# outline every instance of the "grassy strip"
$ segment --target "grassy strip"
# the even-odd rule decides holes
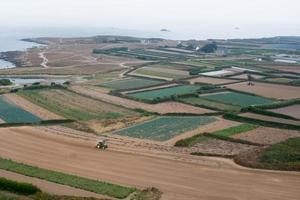
[[[0,168],[5,170],[10,171],[28,176],[43,179],[48,181],[73,187],[101,194],[106,195],[117,198],[125,198],[136,190],[135,188],[126,187],[105,182],[94,180],[86,178],[54,171],[49,170],[36,167],[20,163],[5,159],[0,158]]]
[[[251,106],[249,107],[244,108],[240,111],[245,112],[249,112],[265,115],[275,117],[281,118],[285,119],[298,120],[298,119],[291,116],[290,116],[283,114],[270,111],[261,109],[253,106]]]
[[[249,124],[243,124],[238,126],[232,127],[218,131],[211,133],[205,133],[196,135],[189,138],[184,139],[180,140],[175,143],[175,146],[180,147],[190,147],[194,145],[199,142],[204,141],[210,138],[213,138],[233,142],[252,145],[257,145],[259,144],[249,142],[247,141],[230,138],[230,136],[244,132],[253,130],[254,129],[258,127],[258,126],[253,125]]]
[[[74,120],[68,119],[57,119],[53,120],[46,120],[34,123],[6,123],[0,124],[0,128],[7,127],[12,127],[25,126],[44,125],[52,125],[63,124],[70,123],[74,122]]]
[[[218,140],[222,140],[230,142],[243,144],[257,146],[264,146],[264,145],[256,143],[251,142],[249,141],[238,139],[233,138],[225,136],[220,135],[216,135],[213,133],[204,133],[203,135],[209,138],[218,139]]]
[[[274,109],[288,106],[296,104],[300,104],[300,99],[296,99],[292,100],[289,100],[280,102],[272,103],[274,104],[260,105],[255,106],[256,108],[265,109]]]
[[[40,190],[40,189],[33,185],[26,183],[22,183],[14,181],[13,181],[0,177],[0,190],[2,190],[18,194],[25,195],[30,195],[34,194],[41,191]]]
[[[296,125],[280,123],[276,122],[266,121],[257,119],[247,118],[249,117],[240,116],[233,114],[226,114],[222,116],[224,117],[223,118],[230,120],[232,120],[245,123],[249,123],[251,124],[263,126],[276,128],[285,129],[296,130],[300,130],[300,126]]]
[[[218,136],[228,137],[244,132],[250,131],[255,129],[259,127],[258,126],[250,124],[242,124],[238,126],[237,126],[224,129],[219,131],[216,131],[210,134]]]

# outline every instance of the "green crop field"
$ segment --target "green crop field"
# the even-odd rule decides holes
[[[41,179],[56,183],[73,187],[78,188],[100,194],[106,195],[117,198],[121,199],[125,198],[136,190],[135,188],[128,187],[114,184],[97,180],[89,179],[84,177],[80,177],[75,175],[67,174],[60,172],[50,170],[24,164],[13,161],[8,159],[0,158],[0,169],[9,171],[27,176]]]
[[[190,131],[196,128],[216,121],[215,117],[201,116],[194,117],[188,116],[187,117],[181,116],[182,117],[174,116],[168,117],[160,117],[150,121],[130,127],[125,129],[119,130],[113,133],[118,135],[131,137],[143,139],[147,139],[161,141],[169,140],[170,139],[185,132]]]
[[[127,79],[117,80],[103,83],[99,86],[103,86],[109,88],[118,90],[122,90],[138,88],[150,86],[161,84],[165,82],[165,81],[151,79],[133,78],[125,78]]]
[[[190,85],[181,85],[183,86],[179,86],[154,90],[142,92],[132,93],[128,94],[129,96],[137,99],[146,100],[154,100],[159,98],[162,99],[170,97],[176,95],[180,95],[196,93],[200,88],[200,86]]]
[[[183,97],[179,100],[185,103],[197,106],[207,107],[207,108],[219,110],[226,111],[240,111],[241,107],[240,106],[236,106],[228,104],[226,104],[219,102],[208,100],[197,97]]]
[[[262,97],[251,95],[235,92],[221,92],[223,93],[218,93],[207,95],[200,96],[200,98],[219,102],[228,104],[240,106],[244,107],[252,105],[254,105],[269,104],[273,102],[272,100]]]
[[[42,120],[38,117],[27,111],[22,109],[15,105],[6,101],[3,97],[0,96],[0,118],[6,122],[9,123],[32,123],[41,121]]]

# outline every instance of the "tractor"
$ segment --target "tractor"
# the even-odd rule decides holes
[[[107,147],[108,149],[107,140],[108,139],[102,139],[104,140],[99,140],[96,146],[97,149],[100,149],[105,150]]]

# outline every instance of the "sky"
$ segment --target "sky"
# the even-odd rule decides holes
[[[173,35],[178,34],[178,37],[218,38],[219,37],[254,37],[280,35],[300,35],[300,0],[0,0],[0,27],[8,26],[25,27],[68,27],[77,26],[90,28],[97,27],[111,27],[123,29],[128,29],[150,31],[158,31],[163,28],[170,29]]]

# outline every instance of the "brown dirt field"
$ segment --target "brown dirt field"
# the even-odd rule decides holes
[[[285,199],[296,200],[300,198],[299,188],[300,186],[300,173],[294,172],[278,172],[259,170],[246,169],[232,164],[232,168],[219,168],[209,167],[191,163],[187,160],[183,162],[170,159],[165,159],[157,157],[145,156],[109,150],[103,152],[93,148],[94,142],[81,140],[58,135],[47,134],[45,131],[31,127],[19,127],[17,128],[10,128],[0,129],[1,138],[0,143],[0,156],[28,164],[38,166],[44,168],[96,179],[143,188],[151,186],[159,188],[163,193],[162,200],[180,200],[184,199],[191,200],[219,200],[228,199],[232,200],[265,199],[280,200]],[[203,159],[196,156],[193,156],[194,159]],[[221,161],[225,159],[214,159]]]
[[[8,100],[10,102],[33,114],[44,120],[57,119],[61,119],[64,118],[47,110],[32,103],[25,99],[21,97],[16,94],[3,94],[4,98]]]
[[[251,131],[246,132],[239,134],[233,136],[233,138],[240,139],[256,143],[263,144],[267,145],[272,144],[278,143],[290,138],[295,137],[300,137],[300,132],[298,131],[289,130],[285,130],[273,128],[264,127],[260,127]]]
[[[71,187],[64,185],[54,183],[43,180],[42,179],[34,178],[11,172],[3,170],[0,169],[0,176],[8,179],[20,182],[24,182],[32,184],[38,187],[44,192],[50,193],[51,194],[67,196],[85,197],[104,198],[109,198],[106,196],[102,195]]]
[[[271,98],[288,100],[287,99],[299,98],[300,96],[300,87],[283,85],[254,82],[254,86],[248,86],[247,83],[239,83],[227,85],[225,86],[228,88],[236,90],[241,91],[252,93]]]
[[[223,79],[219,78],[205,77],[199,77],[197,78],[196,78],[188,80],[191,84],[200,83],[216,84],[225,84],[229,83],[238,82],[235,80]]]
[[[267,121],[282,123],[296,125],[300,125],[300,121],[294,120],[292,120],[280,118],[269,116],[259,114],[251,113],[242,113],[244,114],[240,114],[240,116],[248,117],[249,118],[262,120]]]
[[[263,65],[262,67],[264,68],[282,71],[285,72],[289,72],[300,73],[300,67],[298,66],[281,65]]]
[[[74,91],[103,101],[111,103],[133,109],[137,109],[137,108],[146,110],[151,112],[155,112],[163,114],[170,113],[186,113],[201,114],[215,112],[213,111],[208,109],[196,107],[176,102],[167,102],[156,104],[148,104],[127,99],[115,96],[114,96],[96,91],[91,88],[79,86],[72,86],[70,89]]]
[[[205,141],[203,141],[198,143],[193,146],[194,149],[198,149],[197,150],[193,152],[209,153],[211,154],[226,155],[224,156],[228,155],[231,156],[236,155],[243,152],[256,148],[256,146],[254,146],[243,144],[230,142],[221,140],[213,139],[209,139]]]
[[[300,119],[300,105],[291,105],[293,106],[282,107],[284,108],[271,109],[270,111],[283,114],[291,116],[295,118]]]

